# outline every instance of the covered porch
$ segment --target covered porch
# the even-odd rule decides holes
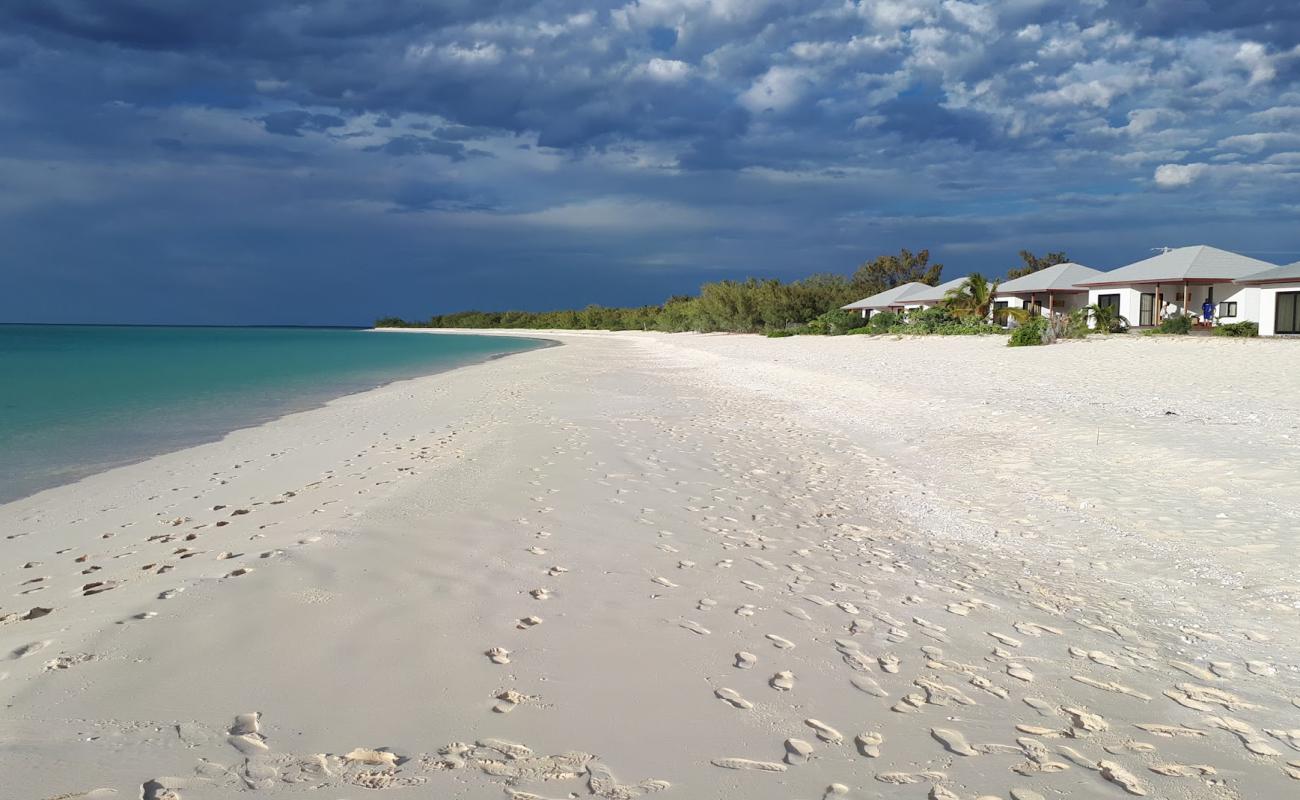
[[[1053,290],[1017,292],[998,292],[994,305],[994,320],[1006,327],[1011,323],[1007,315],[998,313],[1008,308],[1022,308],[1028,310],[1033,314],[1050,318],[1057,316],[1064,316],[1087,305],[1088,293],[1085,289]]]

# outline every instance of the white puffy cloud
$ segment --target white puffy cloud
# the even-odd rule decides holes
[[[1154,174],[1154,178],[1156,185],[1162,188],[1178,188],[1188,186],[1205,174],[1209,166],[1203,163],[1192,163],[1188,164],[1164,164],[1157,167]]]
[[[774,66],[755,80],[751,86],[739,96],[739,103],[752,112],[759,113],[765,111],[783,111],[798,102],[809,87],[812,74],[808,69],[798,67]]]
[[[668,83],[678,82],[684,80],[691,74],[692,68],[688,63],[678,60],[658,58],[653,58],[644,64],[637,67],[637,73],[653,80]]]

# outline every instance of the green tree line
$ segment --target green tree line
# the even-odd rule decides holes
[[[611,307],[592,305],[579,309],[539,312],[517,311],[463,311],[412,321],[391,316],[377,320],[377,327],[494,328],[629,330],[767,333],[807,325],[847,304],[904,283],[917,282],[938,285],[944,265],[930,262],[929,250],[911,251],[903,248],[898,255],[881,255],[860,265],[852,275],[825,273],[790,282],[768,279],[726,280],[702,284],[697,296],[673,296],[660,305],[632,307]],[[1026,251],[1021,251],[1027,267],[1044,268],[1051,257],[1064,258],[1064,254],[1053,254],[1047,259],[1037,259]]]

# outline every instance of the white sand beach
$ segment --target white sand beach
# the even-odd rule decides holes
[[[729,798],[800,800],[823,798],[1284,798],[1300,791],[1300,342],[1125,336],[1011,350],[1002,338],[894,338],[542,333],[565,344],[392,385],[1,506],[0,798],[223,798],[245,793],[326,798]]]

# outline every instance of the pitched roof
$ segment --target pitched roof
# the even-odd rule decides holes
[[[1249,275],[1237,279],[1236,283],[1244,283],[1284,281],[1300,282],[1300,261]]]
[[[935,304],[942,300],[949,291],[959,289],[966,283],[967,277],[963,276],[932,287],[926,285],[922,289],[908,295],[905,299],[905,304]]]
[[[908,282],[894,287],[842,307],[845,310],[854,310],[884,308],[901,304],[902,299],[915,292],[931,288],[925,284],[914,282]]]
[[[1272,268],[1276,265],[1231,252],[1207,246],[1193,246],[1172,249],[1155,256],[1114,270],[1095,278],[1083,281],[1080,285],[1089,286],[1126,283],[1151,283],[1161,281],[1177,282],[1187,280],[1231,280]]]
[[[1049,267],[1030,274],[1001,283],[998,288],[998,294],[1009,293],[1085,290],[1078,283],[1090,280],[1105,280],[1104,273],[1077,263],[1068,262]]]

